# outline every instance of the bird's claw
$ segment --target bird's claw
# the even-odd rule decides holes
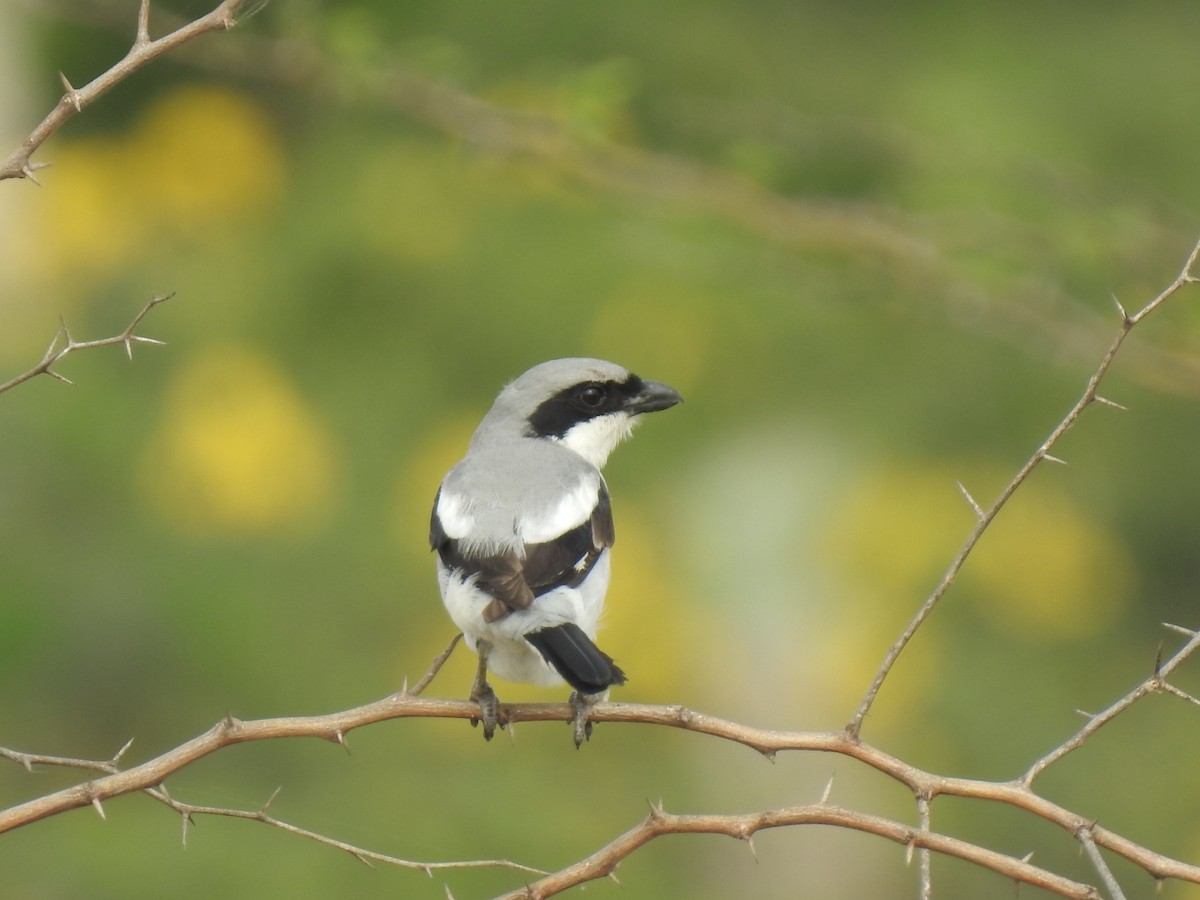
[[[490,741],[493,737],[498,724],[502,729],[505,725],[499,721],[499,700],[490,686],[485,681],[482,685],[472,690],[470,700],[479,704],[480,714],[478,718],[473,717],[469,720],[474,728],[482,722],[484,739]]]
[[[576,691],[571,694],[569,701],[573,711],[573,717],[571,721],[573,729],[573,740],[577,749],[581,747],[584,741],[589,741],[593,730],[593,725],[589,718],[591,707],[598,701],[599,697],[595,695],[589,695]]]

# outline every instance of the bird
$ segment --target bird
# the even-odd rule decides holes
[[[679,393],[667,384],[643,379],[618,364],[595,358],[560,358],[536,364],[503,388],[471,437],[464,458],[447,471],[434,499],[429,541],[436,554],[437,578],[444,607],[479,660],[469,699],[478,704],[484,737],[490,741],[499,722],[499,702],[487,679],[488,671],[505,680],[544,686],[569,684],[575,747],[592,737],[589,709],[615,685],[625,684],[626,673],[594,643],[610,578],[610,552],[615,536],[610,495],[601,471],[614,448],[628,437],[643,415],[668,409],[683,401]]]

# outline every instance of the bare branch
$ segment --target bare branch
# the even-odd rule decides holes
[[[1,394],[44,373],[69,385],[74,382],[51,368],[72,352],[122,344],[132,361],[134,344],[163,345],[163,341],[135,334],[135,330],[153,308],[173,297],[174,293],[153,297],[138,313],[121,333],[111,337],[89,341],[75,341],[64,320],[52,339],[40,362],[32,368],[0,385]]]
[[[430,668],[411,690],[406,685],[402,692],[413,696],[419,696],[428,686],[436,676],[450,656],[462,637],[461,631],[453,637],[444,651],[433,660]]]
[[[1093,864],[1109,892],[1110,900],[1126,900],[1125,896],[1116,879],[1103,857],[1092,835],[1092,827],[1081,828],[1077,836],[1087,856]]]
[[[1078,749],[1098,730],[1145,696],[1161,691],[1178,695],[1182,694],[1187,699],[1194,699],[1166,684],[1165,679],[1186,659],[1200,647],[1200,632],[1190,632],[1191,638],[1165,662],[1158,662],[1152,675],[1132,690],[1101,712],[1094,714],[1086,714],[1088,721],[1075,735],[1036,761],[1021,778],[1023,784],[1029,785],[1046,769],[1070,753]]]
[[[943,776],[920,769],[842,732],[792,732],[755,728],[681,707],[601,702],[591,709],[590,717],[597,722],[633,722],[679,728],[742,744],[768,757],[785,750],[835,753],[857,760],[906,786],[918,797],[949,795],[1012,806],[1048,821],[1074,837],[1086,826],[1096,845],[1125,858],[1158,880],[1170,878],[1200,884],[1200,866],[1185,863],[1148,849],[1034,793],[1025,781],[999,782]],[[241,721],[229,715],[203,734],[144,763],[0,811],[0,833],[70,810],[130,793],[161,788],[164,780],[196,761],[235,743],[282,738],[316,737],[332,741],[354,729],[390,719],[409,718],[477,718],[478,705],[468,700],[430,699],[397,692],[376,702],[326,715]],[[568,703],[506,704],[502,712],[507,721],[570,721],[575,713]],[[918,829],[914,847],[961,856],[959,846],[924,840],[927,829]],[[836,816],[844,813],[858,822],[871,821],[843,811],[827,819],[814,819],[812,823],[843,824]],[[914,829],[906,826],[903,839],[890,831],[884,835],[907,845],[913,839]],[[995,870],[1016,877],[1009,857],[1003,857]],[[1186,654],[1180,652],[1162,668],[1165,674],[1180,663]],[[825,798],[807,809],[832,809]],[[19,755],[10,750],[4,755],[19,762]],[[1200,639],[1195,636],[1188,646],[1193,650]],[[983,856],[962,858],[993,859],[983,850]],[[259,818],[258,814],[238,815],[244,818]],[[1063,896],[1095,896],[1069,893]]]
[[[847,734],[855,739],[859,736],[865,719],[885,681],[900,655],[953,583],[966,560],[990,524],[1041,461],[1063,462],[1049,452],[1078,420],[1084,411],[1097,400],[1097,390],[1133,327],[1142,321],[1186,285],[1198,280],[1191,272],[1200,257],[1200,240],[1193,247],[1181,272],[1170,285],[1135,314],[1129,316],[1118,303],[1122,316],[1120,327],[1099,364],[1087,382],[1081,396],[1001,492],[989,508],[983,512],[936,587],[888,650],[872,682],[846,727]]]
[[[106,71],[81,88],[74,88],[64,75],[59,74],[64,87],[64,94],[55,107],[0,165],[0,179],[27,178],[37,183],[32,172],[46,164],[32,164],[31,157],[62,125],[109,90],[158,57],[204,33],[232,28],[236,22],[236,16],[248,0],[223,0],[209,13],[184,25],[156,40],[151,40],[148,31],[150,0],[141,0],[135,41],[125,56]]]
[[[375,862],[397,867],[417,870],[431,876],[434,871],[475,868],[505,868],[536,875],[544,875],[546,871],[507,860],[464,860],[444,862],[414,861],[370,850],[288,823],[269,814],[268,810],[280,791],[278,787],[258,810],[246,810],[196,805],[178,801],[168,795],[165,789],[149,788],[147,793],[181,815],[183,823],[183,840],[186,845],[187,826],[198,816],[215,816],[256,821],[288,833],[349,854],[368,865]]]
[[[919,894],[920,900],[932,900],[932,864],[930,847],[921,847],[919,851]],[[931,800],[929,796],[922,794],[917,796],[918,825],[921,832],[927,833],[931,832]],[[910,847],[915,845],[910,843]]]
[[[110,761],[100,761],[23,752],[0,747],[0,758],[7,759],[23,767],[28,771],[32,772],[35,766],[45,766],[88,770],[106,773],[112,773],[118,771],[116,765]]]
[[[876,816],[823,804],[815,804],[740,815],[674,815],[655,807],[645,820],[584,859],[519,890],[503,895],[501,900],[542,900],[576,886],[611,874],[620,862],[651,840],[667,834],[719,834],[747,841],[758,831],[769,828],[814,824],[847,828],[879,836],[903,845],[945,854],[969,861],[1021,882],[1037,886],[1063,897],[1096,900],[1099,896],[1093,887],[1060,876],[1029,863],[961,840]]]

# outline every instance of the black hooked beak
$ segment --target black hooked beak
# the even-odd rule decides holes
[[[665,410],[682,402],[682,397],[675,389],[663,383],[651,381],[643,381],[641,389],[629,399],[625,407],[626,411],[634,415]]]

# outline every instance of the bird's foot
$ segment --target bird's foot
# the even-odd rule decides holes
[[[570,696],[569,701],[574,714],[571,722],[573,729],[573,738],[576,748],[580,748],[583,742],[590,739],[593,729],[593,723],[588,719],[591,708],[601,699],[601,695],[593,694],[585,694],[575,690]]]
[[[473,687],[469,700],[479,704],[480,714],[478,718],[473,717],[469,720],[474,728],[482,722],[483,728],[483,737],[490,742],[498,724],[502,729],[505,725],[499,721],[499,700],[490,685],[485,681]]]
[[[502,729],[505,725],[499,721],[499,701],[487,680],[487,662],[491,649],[490,643],[480,639],[475,647],[479,657],[476,675],[469,697],[472,702],[478,703],[480,710],[480,717],[470,719],[473,728],[482,722],[485,740],[491,741],[498,723]]]

